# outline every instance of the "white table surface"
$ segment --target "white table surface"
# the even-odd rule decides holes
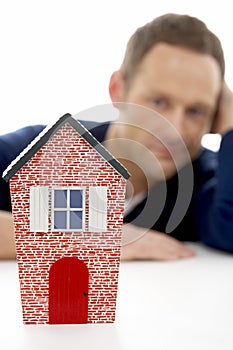
[[[206,248],[198,244],[190,244],[197,252],[197,257],[173,262],[121,262],[116,320],[115,324],[103,325],[65,325],[25,326],[22,322],[17,266],[16,261],[0,261],[0,350],[45,350],[49,349],[54,350],[92,349],[99,350],[177,350],[233,350],[233,255],[227,254]]]

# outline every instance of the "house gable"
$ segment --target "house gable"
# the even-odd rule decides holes
[[[51,126],[46,127],[19,155],[8,167],[3,173],[3,178],[8,182],[12,176],[16,174],[19,169],[39,150],[65,123],[69,123],[77,132],[80,135],[106,160],[107,160],[110,165],[117,171],[127,180],[130,176],[128,171],[124,168],[120,162],[116,160],[114,156],[104,148],[102,144],[96,140],[96,139],[80,122],[76,120],[69,114],[64,114],[56,123]]]

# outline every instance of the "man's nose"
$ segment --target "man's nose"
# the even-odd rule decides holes
[[[185,129],[184,116],[184,112],[182,107],[176,107],[171,110],[166,117],[168,121],[174,128],[180,136],[183,136],[184,134]]]
[[[182,141],[185,135],[185,131],[186,125],[185,127],[184,112],[182,108],[183,107],[175,107],[177,108],[173,108],[170,110],[165,114],[164,113],[163,127],[161,128],[161,132],[160,136],[171,143],[176,143],[182,139]]]

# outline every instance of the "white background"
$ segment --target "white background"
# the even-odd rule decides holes
[[[232,63],[233,55],[231,34],[233,30],[231,7],[231,2],[227,0],[219,2],[208,1],[166,0],[145,0],[141,1],[121,0],[84,0],[37,0],[0,0],[0,42],[1,46],[0,65],[0,98],[1,120],[0,135],[26,125],[35,124],[46,124],[66,113],[75,114],[85,109],[110,102],[108,91],[108,84],[111,73],[120,66],[128,39],[139,26],[143,25],[157,16],[167,12],[185,13],[196,16],[205,21],[209,28],[215,32],[221,40],[225,51],[226,67],[226,81],[233,89],[233,70]]]

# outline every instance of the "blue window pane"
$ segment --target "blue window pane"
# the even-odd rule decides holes
[[[82,229],[82,212],[80,211],[71,211],[70,214],[70,229]]]
[[[55,211],[54,214],[54,229],[66,229],[67,227],[67,215],[66,211]]]
[[[54,193],[54,207],[57,208],[66,208],[67,206],[67,191],[65,190],[55,190]]]
[[[82,208],[82,191],[80,190],[70,190],[70,207],[73,208]]]

